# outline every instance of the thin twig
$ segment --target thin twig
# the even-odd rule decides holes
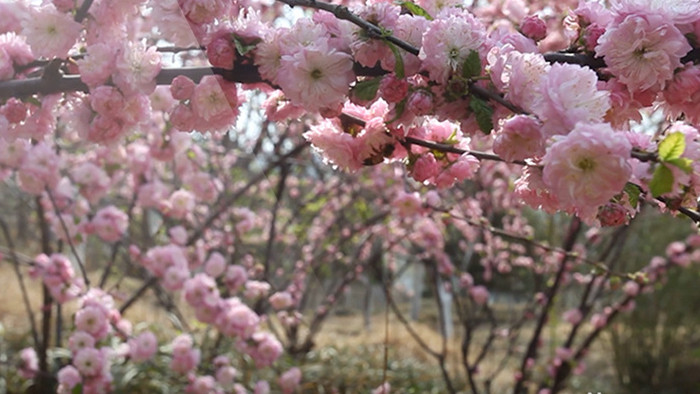
[[[85,267],[76,249],[69,231],[55,200],[53,195],[47,186],[45,190],[52,204],[55,213],[60,223],[66,239],[80,269],[84,281],[86,286],[89,287],[90,283]]]

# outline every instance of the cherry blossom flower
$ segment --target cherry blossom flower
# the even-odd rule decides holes
[[[597,213],[597,209],[622,190],[631,175],[631,167],[628,161],[631,149],[631,145],[623,133],[616,133],[608,124],[591,124],[579,123],[569,135],[558,139],[547,151],[542,161],[544,166],[543,179],[557,197],[562,207],[576,211],[580,217],[589,219]]]
[[[27,37],[28,43],[32,48],[33,53],[38,56],[49,58],[58,57],[65,57],[76,41],[81,31],[81,25],[73,20],[69,14],[59,12],[53,5],[47,5],[40,8],[33,8],[30,16],[23,21],[23,36]]]
[[[295,104],[302,105],[309,111],[317,111],[324,108],[331,108],[342,103],[346,97],[349,90],[349,85],[355,79],[352,70],[352,59],[348,54],[331,49],[325,52],[305,49],[299,51],[293,55],[282,55],[281,65],[278,78],[278,82],[287,97]]]
[[[622,21],[607,28],[606,32],[598,39],[598,44],[595,49],[597,56],[603,57],[610,72],[629,88],[633,92],[651,89],[657,91],[663,89],[668,81],[673,78],[674,70],[681,66],[680,59],[692,48],[687,40],[679,30],[665,18],[659,15],[651,14],[629,15]]]

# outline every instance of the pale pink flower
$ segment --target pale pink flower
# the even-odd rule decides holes
[[[172,292],[180,290],[183,286],[186,280],[190,278],[190,273],[188,267],[178,266],[169,266],[165,271],[161,279],[161,283],[165,289]]]
[[[14,169],[21,165],[26,155],[30,148],[30,144],[28,140],[24,139],[5,140],[4,138],[0,138],[0,165],[9,167]]]
[[[76,41],[81,31],[81,25],[73,20],[69,14],[61,13],[52,5],[47,5],[42,7],[33,9],[30,16],[23,21],[23,36],[25,36],[35,55],[48,58],[59,57],[65,57]]]
[[[548,150],[542,161],[544,166],[543,179],[557,197],[562,208],[575,210],[583,219],[596,215],[599,206],[605,204],[611,198],[622,190],[632,173],[629,161],[631,145],[623,133],[616,133],[608,124],[589,124],[579,123],[569,135],[558,139]]]
[[[359,149],[358,142],[350,134],[343,132],[332,120],[324,120],[319,123],[311,127],[310,131],[306,132],[303,137],[310,141],[315,149],[320,152],[324,160],[328,161],[345,170],[353,171],[361,168],[363,164],[359,157]]]
[[[271,306],[276,310],[286,309],[293,305],[293,300],[291,294],[286,291],[281,292],[277,292],[270,296],[269,301]]]
[[[379,89],[380,96],[389,103],[397,103],[404,99],[408,93],[409,83],[404,79],[399,79],[393,73],[388,75],[384,76],[380,82]]]
[[[110,178],[104,170],[91,162],[84,162],[79,164],[70,170],[71,177],[73,181],[79,188],[79,192],[91,203],[96,203],[100,198],[106,194],[110,185]]]
[[[170,364],[170,368],[177,373],[184,374],[194,369],[198,365],[201,360],[201,350],[193,348],[193,340],[189,335],[183,334],[174,339],[172,342],[173,351],[172,352],[173,357]]]
[[[607,323],[607,315],[603,313],[597,313],[593,315],[592,314],[590,321],[594,328],[599,329],[604,328]]]
[[[395,209],[400,217],[409,217],[421,212],[422,208],[422,202],[420,196],[418,192],[408,193],[404,191],[400,191],[396,197],[392,200],[392,204]]]
[[[700,67],[691,63],[682,70],[674,74],[673,79],[667,84],[663,94],[664,101],[671,115],[676,116],[683,114],[688,120],[696,125],[700,125]]]
[[[75,324],[77,329],[88,333],[98,340],[103,338],[106,336],[110,329],[109,321],[104,308],[88,305],[76,312],[75,319]]]
[[[301,380],[302,374],[300,369],[296,367],[290,369],[285,372],[278,378],[278,382],[284,394],[290,394],[294,392],[299,385]]]
[[[266,367],[272,365],[279,357],[283,351],[282,345],[274,335],[266,332],[258,332],[253,334],[251,340],[257,344],[244,350],[252,357],[257,367]]]
[[[50,190],[58,184],[60,178],[59,166],[60,160],[56,153],[48,143],[43,141],[31,147],[18,171],[18,175],[19,187],[26,192],[37,195],[41,194],[47,186]]]
[[[223,365],[217,369],[216,374],[216,379],[219,384],[225,389],[230,389],[233,385],[235,379],[239,374],[237,370],[233,367],[229,365]]]
[[[430,78],[439,83],[446,83],[451,75],[461,73],[463,64],[473,49],[478,52],[483,51],[486,37],[485,28],[477,19],[466,11],[446,13],[444,17],[432,21],[423,35],[421,48],[419,56],[423,63],[423,69],[429,72]]]
[[[362,65],[368,67],[373,67],[382,57],[391,56],[391,50],[385,43],[379,40],[369,37],[365,31],[360,28],[355,28],[354,39],[350,44],[353,53],[353,57]],[[400,7],[390,2],[372,2],[358,10],[358,15],[362,18],[369,21],[374,24],[388,30],[393,31],[398,21],[401,10]]]
[[[326,52],[304,49],[292,55],[286,55],[282,56],[278,82],[286,96],[295,104],[302,105],[307,111],[316,111],[326,108],[332,108],[341,104],[345,99],[349,90],[349,85],[355,79],[352,70],[352,59],[348,54],[331,49]]]
[[[223,15],[226,8],[226,3],[222,0],[179,0],[179,4],[185,16],[192,22],[196,24],[204,24],[213,21],[218,15]]]
[[[550,65],[541,54],[533,53],[521,53],[512,49],[511,47],[501,48],[494,47],[489,53],[488,58],[489,64],[487,68],[494,84],[498,88],[505,91],[505,98],[515,104],[531,112],[535,103],[541,99],[540,86],[542,80],[550,70]]]
[[[188,213],[192,212],[195,206],[195,202],[194,195],[189,191],[180,188],[171,195],[168,201],[168,208],[166,212],[167,215],[178,219],[182,219],[186,217]]]
[[[103,354],[100,350],[93,348],[86,348],[79,350],[73,359],[73,364],[83,377],[92,377],[100,375],[102,372],[105,361],[105,358]]]
[[[230,265],[226,271],[224,278],[224,282],[230,291],[236,291],[246,282],[248,277],[246,269],[242,266],[238,265]]]
[[[535,167],[527,166],[523,172],[522,176],[516,180],[514,184],[515,188],[514,193],[527,205],[536,209],[542,209],[549,213],[554,213],[557,209],[559,205],[556,195],[544,182],[542,178],[542,170]]]
[[[417,116],[421,116],[429,114],[432,109],[434,104],[433,95],[429,91],[425,90],[419,89],[410,94],[407,103],[406,108],[410,111]]]
[[[541,97],[534,105],[533,111],[543,123],[542,130],[545,136],[550,136],[560,134],[566,134],[573,129],[577,122],[593,123],[601,121],[610,107],[609,92],[596,89],[598,80],[595,72],[588,68],[584,68],[577,65],[565,64],[556,64],[551,67],[546,75],[542,78],[540,86]]]
[[[228,99],[222,87],[222,82],[218,76],[206,75],[195,88],[194,92],[191,98],[192,108],[195,114],[206,121],[216,121],[222,119],[229,119],[232,124],[237,110]]]
[[[104,84],[115,70],[114,64],[118,47],[114,45],[100,42],[87,47],[86,53],[84,57],[76,61],[80,72],[80,77],[83,82],[92,87]]]
[[[485,286],[475,286],[469,289],[469,293],[472,298],[477,305],[483,305],[488,301],[489,297],[489,292]]]
[[[237,298],[229,298],[225,300],[221,311],[217,317],[215,323],[216,326],[222,334],[233,337],[238,337],[242,339],[248,339],[257,329],[260,322],[260,317],[251,309]]]
[[[57,376],[58,381],[59,385],[58,389],[58,393],[62,394],[66,393],[67,394],[72,393],[73,388],[80,383],[81,383],[82,379],[78,370],[72,365],[67,365],[59,370]]]
[[[245,284],[244,296],[249,299],[255,299],[267,296],[271,288],[270,284],[266,282],[253,280],[248,280]]]
[[[608,27],[606,31],[599,39],[595,49],[597,56],[603,57],[610,72],[629,88],[632,92],[650,89],[657,90],[663,89],[667,81],[673,78],[674,70],[681,66],[680,59],[692,48],[687,40],[679,30],[667,19],[659,15],[645,13],[641,15],[629,15],[621,22]]]
[[[530,157],[537,157],[542,156],[545,152],[545,142],[541,130],[541,123],[536,119],[532,117],[523,115],[518,115],[501,122],[500,126],[493,144],[493,151],[507,161],[523,160]]]
[[[197,394],[214,394],[223,393],[220,391],[215,389],[216,381],[213,376],[207,375],[205,376],[199,376],[194,379],[188,386],[185,391],[186,393]]]
[[[80,350],[84,348],[93,348],[95,345],[95,339],[92,335],[87,332],[83,331],[76,331],[69,337],[68,346],[72,354],[76,354]]]
[[[393,30],[393,35],[398,38],[418,48],[421,46],[423,34],[431,22],[423,17],[405,14],[399,16],[396,26]],[[404,67],[405,75],[409,76],[418,73],[421,67],[421,61],[417,56],[405,51],[400,51]],[[395,70],[396,62],[396,58],[392,51],[388,51],[380,60],[382,68],[386,70]]]
[[[95,233],[106,242],[116,242],[125,234],[128,227],[129,219],[126,213],[112,205],[110,205],[99,210],[91,222],[91,226]]]
[[[20,365],[18,368],[18,372],[20,376],[26,379],[30,379],[34,378],[36,374],[39,370],[38,359],[36,352],[32,347],[28,347],[20,350]]]
[[[164,38],[172,42],[176,45],[184,47],[192,46],[197,44],[197,40],[193,34],[193,30],[184,15],[182,9],[178,3],[178,0],[160,0],[150,3],[152,10],[151,16],[155,25]]]
[[[163,276],[168,268],[172,266],[180,267],[184,268],[188,267],[187,259],[182,248],[173,244],[163,246],[158,246],[151,249],[147,252],[143,260],[143,264],[150,272],[159,277]]]
[[[611,0],[610,3],[612,11],[619,17],[623,17],[629,14],[639,14],[643,15],[654,14],[659,14],[672,23],[678,24],[691,23],[700,19],[700,0]]]
[[[391,392],[391,385],[389,382],[385,382],[371,391],[371,394],[390,394]]]
[[[129,42],[120,50],[116,57],[116,72],[113,78],[115,83],[126,96],[138,93],[149,95],[155,90],[156,84],[155,78],[161,70],[161,56],[154,46],[146,48],[145,44]]]
[[[254,394],[269,394],[270,392],[270,387],[269,382],[263,380],[259,380],[261,381],[256,382],[254,389]]]
[[[130,358],[135,362],[145,362],[152,358],[156,354],[158,342],[154,334],[150,331],[145,331],[128,341]]]
[[[205,263],[205,271],[210,277],[216,278],[222,275],[226,269],[227,263],[225,257],[221,253],[217,252],[213,252],[209,257]]]
[[[173,98],[177,100],[187,100],[193,95],[196,85],[191,79],[183,75],[179,75],[175,77],[170,85],[170,90]]]

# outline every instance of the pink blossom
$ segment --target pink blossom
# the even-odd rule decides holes
[[[34,378],[36,374],[39,369],[39,361],[35,350],[31,347],[27,347],[20,351],[20,365],[18,369],[20,376],[26,379],[30,379]]]
[[[417,116],[421,116],[426,115],[432,110],[434,104],[433,101],[433,94],[426,90],[420,89],[410,94],[407,103],[407,109]]]
[[[577,122],[584,122],[593,123],[601,121],[610,107],[609,92],[597,90],[597,76],[591,69],[569,64],[554,64],[542,79],[540,86],[541,97],[534,105],[533,109],[543,123],[542,130],[546,137],[559,134],[566,134],[573,129]]]
[[[106,242],[116,242],[125,234],[128,227],[129,221],[127,214],[114,206],[110,205],[99,210],[91,222],[91,226],[95,233]]]
[[[149,331],[145,331],[128,341],[129,347],[129,357],[135,362],[142,362],[147,361],[153,357],[157,350],[158,343],[154,334]]]
[[[95,203],[106,194],[110,185],[110,178],[104,170],[91,162],[84,162],[77,165],[70,170],[71,177],[73,181],[79,188],[79,192],[91,203]]]
[[[540,91],[541,82],[549,72],[551,67],[541,54],[531,53],[521,53],[508,46],[504,48],[493,48],[489,53],[488,58],[489,64],[487,68],[495,86],[506,92],[505,98],[527,110],[532,111],[535,103],[541,100],[542,95]]]
[[[564,312],[562,316],[564,320],[573,325],[577,324],[582,320],[583,316],[580,310],[578,309],[571,309]]]
[[[145,44],[139,43],[128,42],[116,56],[116,74],[112,77],[115,83],[125,95],[132,95],[138,93],[149,95],[155,90],[156,83],[155,78],[160,71],[161,67],[161,56],[154,46],[146,48]]]
[[[542,19],[535,15],[529,15],[521,21],[520,28],[521,32],[526,36],[536,41],[539,41],[545,38],[547,34],[547,27]]]
[[[106,43],[99,42],[88,46],[86,50],[86,55],[77,61],[81,80],[91,87],[98,86],[105,83],[114,71],[115,67],[114,63],[116,58],[117,46]]]
[[[169,266],[165,271],[161,279],[161,282],[164,288],[170,291],[176,291],[180,290],[183,286],[186,280],[190,278],[190,273],[188,267],[178,266]]]
[[[679,30],[665,18],[659,15],[647,13],[643,15],[630,15],[618,24],[612,24],[599,39],[595,49],[598,56],[603,57],[611,73],[615,76],[632,91],[640,91],[649,89],[658,90],[663,89],[666,83],[673,78],[674,69],[681,67],[680,60],[691,48],[687,40]]]
[[[185,392],[195,394],[209,394],[220,393],[220,391],[215,390],[216,382],[213,376],[205,375],[207,376],[200,376],[196,377],[192,383],[188,386]]]
[[[608,202],[599,209],[597,218],[598,218],[602,226],[618,226],[626,224],[629,220],[629,216],[628,211],[624,206],[618,203]]]
[[[352,59],[348,54],[331,49],[327,51],[321,51],[302,49],[294,54],[282,56],[280,69],[278,77],[278,82],[286,96],[295,104],[301,105],[309,111],[317,111],[324,108],[330,108],[340,104],[344,101],[349,90],[349,85],[355,79],[352,70]]]
[[[27,37],[28,44],[32,47],[32,50],[35,55],[48,58],[59,57],[65,57],[76,41],[80,33],[81,25],[73,20],[70,15],[57,11],[53,5],[49,5],[33,9],[30,16],[23,21],[23,36]]]
[[[215,325],[224,335],[246,339],[250,337],[256,330],[260,322],[259,316],[251,309],[237,298],[229,298],[224,301],[223,307],[216,319]]]
[[[48,143],[42,141],[35,145],[30,149],[18,171],[18,175],[19,187],[26,192],[37,195],[42,193],[47,186],[50,190],[57,185],[60,178],[59,167],[60,158]]]
[[[72,354],[76,354],[80,350],[84,348],[93,348],[96,342],[95,338],[89,333],[84,331],[76,331],[69,337],[68,346]]]
[[[110,329],[109,321],[104,308],[93,306],[87,306],[77,311],[75,317],[75,323],[77,329],[88,333],[96,339],[102,339],[106,336]]]
[[[263,380],[256,382],[254,389],[254,394],[269,394],[270,392],[270,386],[268,382]]]
[[[199,363],[201,359],[201,350],[193,348],[193,340],[189,335],[183,334],[175,338],[172,342],[173,351],[172,352],[173,357],[170,364],[172,370],[178,373],[184,374],[194,369]]]
[[[420,156],[415,162],[411,172],[414,179],[419,182],[424,182],[430,179],[439,174],[440,170],[440,165],[432,154],[433,153],[428,153]]]
[[[213,252],[209,257],[205,263],[205,271],[210,277],[216,278],[220,276],[225,272],[227,263],[225,257],[221,253],[217,252]]]
[[[634,281],[627,281],[623,287],[623,290],[625,294],[631,297],[635,296],[639,293],[640,289],[640,288],[639,284]]]
[[[469,293],[472,298],[477,305],[483,305],[488,301],[489,297],[489,293],[485,286],[475,286],[469,289]]]
[[[594,328],[599,329],[604,328],[607,323],[607,318],[606,314],[602,313],[596,313],[591,317],[590,322],[593,326]]]
[[[237,110],[235,103],[231,103],[229,99],[222,88],[223,83],[218,76],[206,75],[195,88],[194,92],[191,99],[193,109],[195,114],[204,120],[210,122],[224,122],[233,123]]]
[[[206,274],[200,273],[187,280],[184,286],[184,297],[188,304],[195,308],[199,308],[205,305],[210,306],[216,305],[219,301],[219,292],[214,279]]]
[[[235,379],[239,374],[237,370],[233,367],[229,365],[223,365],[217,369],[216,374],[216,379],[219,384],[225,389],[230,389],[233,385]]]
[[[226,271],[224,278],[224,282],[230,291],[235,291],[239,289],[247,280],[248,276],[245,268],[239,265],[230,265]]]
[[[390,394],[391,392],[391,384],[388,382],[384,382],[379,386],[371,391],[371,394]]]
[[[462,66],[472,50],[479,52],[484,46],[486,35],[485,28],[477,19],[466,11],[457,13],[445,13],[443,17],[431,21],[427,29],[423,35],[422,44],[419,56],[423,63],[423,69],[428,71],[431,79],[442,84],[446,83],[451,75],[461,73]]]
[[[177,100],[187,100],[193,95],[196,85],[191,79],[183,75],[179,75],[174,78],[170,86],[170,90],[173,98]]]
[[[277,360],[283,351],[282,344],[272,334],[265,332],[258,332],[252,335],[252,341],[257,344],[246,349],[247,353],[252,357],[257,367],[266,367],[272,365],[273,362]]]
[[[379,89],[380,94],[383,99],[390,103],[397,103],[404,99],[408,92],[408,82],[404,79],[398,79],[394,74],[390,74],[383,77],[380,82]]]
[[[516,180],[514,194],[530,206],[537,209],[542,209],[547,212],[552,213],[556,211],[559,205],[556,195],[545,183],[542,178],[542,170],[537,168],[527,166],[521,177]]]
[[[291,294],[286,291],[281,292],[277,292],[270,296],[269,301],[271,306],[276,310],[286,309],[293,305],[293,300]]]
[[[542,161],[544,165],[543,180],[554,192],[563,208],[573,209],[583,218],[594,216],[599,206],[605,204],[611,197],[620,192],[631,175],[631,167],[628,162],[631,149],[631,145],[622,133],[616,133],[608,124],[587,124],[579,123],[568,136],[558,139],[548,150]]]
[[[211,41],[207,46],[206,49],[207,58],[212,66],[228,69],[232,69],[236,58],[236,49],[229,37],[221,36]]]
[[[621,18],[629,14],[640,14],[644,15],[653,14],[658,14],[670,22],[678,24],[689,23],[700,19],[700,0],[611,0],[610,7],[614,14]]]
[[[422,202],[420,196],[417,192],[409,193],[403,192],[405,191],[400,191],[397,196],[393,200],[393,206],[398,212],[399,216],[404,217],[409,217],[414,215],[420,212],[422,208]]]
[[[294,392],[299,385],[301,380],[302,374],[300,368],[294,367],[281,374],[278,380],[281,389],[284,394],[289,394]]]
[[[15,168],[19,167],[22,163],[27,153],[30,149],[30,143],[25,139],[6,140],[0,137],[0,165]]]
[[[665,103],[668,107],[670,113],[674,116],[678,116],[682,114],[691,122],[697,125],[700,124],[700,66],[689,64],[679,72],[675,73],[672,80],[666,85],[666,89],[662,92]]]
[[[168,200],[168,204],[167,215],[179,219],[183,219],[189,213],[193,210],[195,206],[195,202],[194,197],[192,193],[188,191],[183,189],[179,189],[172,194]]]
[[[62,394],[65,393],[71,393],[74,387],[79,384],[82,380],[80,373],[73,365],[67,365],[59,370],[57,375],[58,383],[59,383],[58,392]]]
[[[356,170],[362,167],[362,162],[359,158],[359,149],[358,142],[349,134],[339,130],[336,124],[329,120],[324,120],[313,127],[303,135],[307,140],[311,142],[316,150],[320,151],[324,159],[332,163],[345,170]]]
[[[494,152],[507,161],[523,160],[529,157],[537,157],[542,156],[545,152],[545,148],[544,139],[541,130],[541,123],[532,117],[523,115],[517,115],[509,119],[500,123],[500,127],[493,145]]]
[[[184,268],[188,267],[187,259],[182,249],[176,245],[171,244],[164,246],[158,246],[151,249],[147,252],[143,261],[143,265],[152,273],[156,276],[163,276],[168,268],[172,266],[180,267]]]
[[[255,299],[259,298],[264,297],[269,293],[271,287],[269,283],[264,282],[260,281],[250,280],[245,283],[245,287],[244,296],[249,299]]]
[[[83,377],[93,377],[101,374],[105,361],[104,355],[100,350],[93,348],[83,348],[77,352],[73,359],[73,364]]]

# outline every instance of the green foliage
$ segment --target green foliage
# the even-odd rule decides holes
[[[654,172],[652,179],[649,184],[649,188],[653,196],[656,197],[672,191],[674,180],[673,174],[669,168],[662,164],[659,164]]]
[[[424,9],[418,5],[412,2],[408,1],[399,1],[395,4],[397,4],[414,16],[421,16],[428,20],[433,20],[433,17]]]
[[[483,100],[476,97],[472,96],[469,104],[470,108],[473,112],[476,118],[477,123],[482,131],[486,134],[490,134],[493,129],[493,123],[492,118],[494,110],[487,102]]]
[[[659,143],[658,152],[659,159],[663,161],[667,161],[678,158],[681,156],[685,149],[685,137],[683,133],[679,132],[675,132],[668,135],[664,140]]]
[[[481,62],[478,51],[471,50],[464,63],[462,67],[462,76],[466,79],[470,79],[479,76],[481,73]]]
[[[370,79],[356,82],[351,91],[351,95],[356,97],[364,101],[369,101],[373,100],[376,96],[379,86],[381,78],[374,78]]]

